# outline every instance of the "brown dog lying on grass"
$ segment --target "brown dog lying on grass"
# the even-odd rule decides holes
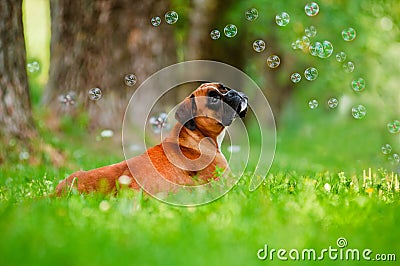
[[[62,195],[74,187],[80,192],[87,192],[99,191],[107,193],[116,191],[116,184],[120,176],[128,176],[131,180],[129,187],[137,190],[143,187],[148,192],[154,193],[174,190],[174,184],[185,185],[195,185],[208,182],[216,177],[214,173],[217,167],[228,170],[229,166],[224,156],[220,151],[217,139],[223,132],[225,128],[231,124],[236,117],[244,117],[246,113],[248,97],[241,93],[217,83],[204,83],[180,104],[175,114],[175,118],[178,122],[171,131],[170,135],[159,144],[149,149],[143,154],[118,163],[87,171],[77,171],[59,183],[56,189],[56,195]]]

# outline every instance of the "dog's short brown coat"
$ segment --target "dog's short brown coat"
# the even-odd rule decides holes
[[[225,127],[221,122],[223,114],[222,110],[209,108],[207,101],[210,91],[213,90],[222,95],[231,90],[218,83],[204,83],[180,104],[175,115],[178,122],[172,129],[169,136],[160,144],[150,148],[143,154],[118,163],[87,171],[77,171],[59,183],[56,189],[56,194],[60,195],[68,191],[71,186],[75,187],[80,192],[101,191],[107,193],[115,191],[119,176],[125,175],[131,178],[130,188],[137,189],[144,186],[146,191],[157,192],[173,190],[174,184],[185,185],[193,185],[206,182],[215,177],[214,173],[217,166],[224,169],[229,169],[226,159],[219,149],[217,139]],[[132,176],[132,171],[136,176],[142,176],[140,186]],[[170,160],[181,162],[186,167],[178,167]],[[203,167],[204,161],[212,157],[212,161]],[[193,167],[201,170],[191,171]],[[190,164],[185,160],[189,158]],[[166,183],[164,179],[171,181]],[[199,145],[201,141],[201,152]],[[199,165],[189,165],[194,163]]]

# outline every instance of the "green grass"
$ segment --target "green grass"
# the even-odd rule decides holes
[[[118,196],[92,194],[88,195],[73,194],[69,197],[57,198],[49,197],[58,181],[79,168],[87,169],[119,161],[121,157],[112,140],[92,141],[93,136],[59,134],[46,137],[67,154],[70,166],[58,168],[49,163],[38,166],[30,166],[21,162],[8,162],[0,167],[0,197],[0,264],[5,265],[266,265],[289,265],[294,262],[268,261],[259,261],[256,252],[266,244],[271,248],[299,249],[312,248],[319,250],[331,246],[336,247],[336,241],[340,236],[347,239],[349,248],[370,249],[377,253],[391,253],[400,254],[398,222],[400,218],[398,185],[389,172],[374,169],[370,180],[365,181],[360,168],[357,175],[337,172],[317,171],[311,168],[306,171],[294,171],[287,167],[281,167],[289,156],[278,151],[276,160],[265,182],[254,192],[249,192],[247,175],[224,197],[212,203],[195,208],[176,207],[165,204],[139,192],[122,190]],[[338,261],[325,260],[323,265],[337,265]],[[348,261],[345,265],[365,265],[365,262],[359,263]],[[296,265],[307,264],[303,260]],[[395,261],[384,264],[396,265]],[[68,132],[68,121],[64,126]],[[330,185],[330,192],[324,187]]]

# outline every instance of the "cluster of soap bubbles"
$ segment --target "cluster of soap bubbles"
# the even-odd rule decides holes
[[[349,73],[353,72],[355,67],[353,62],[351,61],[344,62],[346,61],[347,56],[345,52],[341,51],[342,52],[337,53],[335,57],[337,62],[342,63],[343,63],[343,67],[345,71],[345,72]]]
[[[171,25],[176,23],[178,21],[179,17],[177,12],[173,11],[168,11],[164,16],[166,23]],[[150,21],[151,23],[154,27],[158,27],[161,23],[162,21],[160,17],[158,16],[154,16],[156,17],[152,17]]]
[[[161,113],[156,116],[154,116],[149,119],[149,123],[151,126],[152,130],[155,134],[159,134],[160,133],[162,129],[169,129],[170,127],[170,125],[168,121],[168,117],[166,113]]]
[[[394,164],[399,164],[400,162],[400,155],[397,153],[393,153],[392,155],[392,149],[391,145],[387,143],[387,144],[382,145],[381,150],[382,153],[387,156],[388,161]]]
[[[311,81],[315,80],[318,76],[318,70],[314,67],[308,67],[304,72],[304,78],[305,76],[306,80]],[[302,79],[300,74],[297,72],[291,74],[290,78],[293,83],[299,83],[301,80]]]
[[[329,58],[333,54],[334,48],[332,44],[329,40],[311,42],[310,38],[317,36],[317,31],[316,27],[311,25],[304,30],[305,35],[299,38],[294,42],[291,43],[292,48],[296,50],[298,49],[320,58]],[[340,51],[335,56],[336,61],[343,64],[344,70],[349,73],[353,72],[355,67],[353,61],[346,61],[347,57],[346,52]],[[320,9],[317,3],[312,2],[307,4],[306,4],[304,8],[306,15],[311,17],[315,16],[319,13]],[[355,79],[351,82],[351,88],[356,92],[360,92],[364,90],[366,86],[366,82],[362,77]],[[352,116],[356,119],[361,119],[365,117],[366,113],[366,108],[362,105],[356,105],[351,110]],[[355,40],[356,35],[356,31],[352,28],[347,28],[342,31],[342,39],[348,42]],[[304,76],[306,80],[311,81],[315,80],[318,76],[318,70],[314,67],[309,67],[304,72]],[[285,26],[290,22],[290,17],[287,13],[283,12],[276,16],[276,23],[280,26]],[[296,72],[290,75],[290,78],[293,83],[299,83],[302,79],[300,73]],[[336,98],[332,97],[327,102],[329,108],[333,109],[338,106],[339,102]],[[318,101],[315,99],[311,99],[308,104],[311,109],[316,109],[318,106]]]
[[[291,45],[294,50],[298,49],[303,50],[307,50],[305,49],[309,48],[311,42],[310,39],[311,38],[316,36],[317,31],[315,27],[311,25],[304,30],[305,35],[300,38],[298,38],[294,43],[293,41]]]
[[[319,42],[311,43],[309,46],[309,51],[312,56],[317,56],[320,58],[327,58],[331,56],[333,52],[333,46],[330,41],[326,40],[322,42],[323,43]]]
[[[316,28],[312,25],[310,26],[306,28],[305,28],[304,32],[305,30],[305,35],[310,38],[313,37],[315,37],[317,33],[317,32]]]
[[[223,32],[226,37],[231,38],[235,37],[238,33],[238,29],[236,25],[232,24],[229,24],[224,27]],[[259,14],[257,9],[255,8],[251,8],[247,10],[246,10],[244,14],[245,15],[245,19],[251,22],[256,20],[258,18]],[[220,38],[221,34],[220,30],[216,29],[212,29],[214,30],[211,30],[210,35],[211,39],[216,40]],[[261,46],[257,48],[260,52],[265,49],[265,42],[264,44],[264,48],[262,48],[262,43]],[[255,47],[254,49],[257,51]]]
[[[343,65],[343,69],[344,67],[345,72],[350,73],[354,71],[355,67],[354,63],[350,61],[348,61],[349,62],[345,62]]]
[[[332,97],[327,100],[327,104],[330,109],[334,109],[338,106],[339,102],[335,97]],[[316,109],[319,105],[319,104],[318,100],[314,99],[313,99],[309,101],[308,104],[311,109]]]
[[[236,36],[238,31],[237,27],[233,24],[229,24],[225,26],[223,30],[225,36],[229,38],[232,38]],[[216,40],[220,38],[221,36],[221,32],[217,29],[213,29],[210,33],[210,35],[211,39]]]
[[[345,61],[347,56],[346,55],[344,52],[340,52],[338,53],[337,53],[335,57],[338,62],[343,62]]]

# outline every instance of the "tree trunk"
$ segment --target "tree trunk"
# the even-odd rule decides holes
[[[26,69],[26,55],[23,31],[22,16],[22,0],[2,0],[0,3],[0,99],[0,141],[2,145],[6,144],[5,142],[13,138],[20,141],[27,140],[37,135],[36,134],[31,112],[31,108]]]
[[[154,72],[174,62],[175,58],[174,36],[172,32],[172,26],[163,23],[157,27],[151,26],[150,19],[154,16],[162,17],[168,10],[168,1],[148,0],[144,1],[120,0],[79,1],[73,0],[51,0],[52,33],[51,48],[50,75],[44,98],[44,102],[48,104],[53,113],[58,114],[63,110],[62,104],[57,100],[59,96],[73,92],[77,96],[75,105],[84,107],[89,113],[91,128],[110,128],[116,130],[120,129],[124,112],[130,96],[136,87]],[[97,87],[102,90],[103,97],[97,101],[89,100],[88,91]],[[132,87],[127,86],[124,81],[124,76],[129,73],[134,73],[137,77],[138,83]],[[156,88],[148,94],[158,94]]]

